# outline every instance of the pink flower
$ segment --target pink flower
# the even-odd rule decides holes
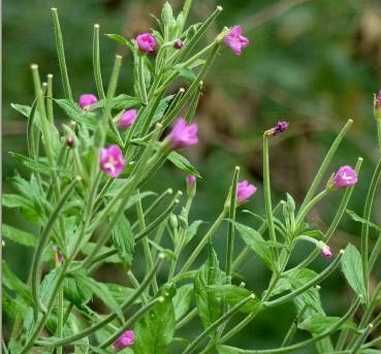
[[[333,253],[331,249],[328,245],[324,245],[321,249],[321,254],[326,258],[331,258],[333,255]]]
[[[135,334],[133,330],[127,330],[113,343],[113,347],[118,350],[121,350],[125,348],[133,345],[135,340]]]
[[[348,166],[341,166],[337,171],[333,177],[333,185],[338,189],[343,188],[350,187],[354,185],[358,182],[358,177],[357,173],[352,167]]]
[[[122,172],[125,166],[125,161],[123,157],[123,153],[118,145],[111,145],[107,147],[102,149],[101,148],[100,161],[100,167],[103,172],[114,178],[119,176]]]
[[[118,122],[119,129],[120,128],[125,129],[131,127],[129,126],[133,125],[136,120],[137,116],[137,110],[133,109],[129,109],[122,114]]]
[[[155,38],[152,34],[148,33],[142,33],[137,36],[136,39],[137,44],[140,50],[145,53],[154,53],[157,47],[157,42]]]
[[[375,109],[381,110],[381,89],[378,94],[375,97]]]
[[[81,94],[79,98],[79,106],[83,109],[87,109],[98,101],[96,96],[92,94]]]
[[[173,126],[171,131],[168,136],[171,148],[175,150],[187,147],[198,143],[198,127],[196,123],[188,124],[184,118],[179,117]]]
[[[247,180],[243,180],[237,184],[237,190],[236,194],[238,203],[241,204],[247,201],[256,193],[257,189],[254,185],[250,184]]]
[[[280,134],[284,132],[288,129],[289,123],[286,121],[278,121],[276,125],[270,130],[270,134],[273,136],[279,135]]]
[[[193,187],[196,182],[196,177],[192,175],[188,175],[187,177],[186,175],[186,182],[189,187]]]
[[[232,49],[233,52],[237,55],[241,55],[242,49],[246,48],[249,44],[249,40],[247,38],[242,35],[242,30],[241,26],[233,26],[227,34],[225,35],[224,40],[225,44]]]

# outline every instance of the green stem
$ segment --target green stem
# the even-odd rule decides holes
[[[381,180],[381,157],[374,171],[369,187],[365,202],[363,218],[369,222],[371,218],[375,196]],[[363,223],[361,230],[361,250],[363,265],[363,273],[364,281],[366,285],[367,294],[369,290],[369,285],[368,281],[369,277],[369,223]],[[365,300],[368,301],[368,299]]]
[[[103,342],[98,348],[99,349],[105,348],[110,345],[117,339],[128,329],[141,317],[150,310],[153,306],[159,302],[163,302],[164,298],[160,296],[160,297],[154,299],[150,302],[142,307],[132,316],[131,316],[129,320],[124,323],[118,331]]]
[[[298,225],[303,222],[308,213],[312,210],[312,208],[326,196],[328,195],[330,191],[328,189],[324,189],[324,190],[311,199],[304,207],[300,209],[296,218],[296,224]]]
[[[228,211],[226,207],[224,207],[223,211],[222,211],[208,231],[200,241],[187,260],[179,272],[179,273],[183,273],[187,271],[193,264],[194,262],[205,246],[210,240],[213,236],[219,227],[222,223]]]
[[[143,246],[147,273],[149,269],[152,268],[153,264],[153,259],[150,247],[148,241],[146,237],[144,237],[142,241],[143,242]],[[141,199],[139,198],[138,203],[137,201],[136,207],[139,225],[140,225],[140,230],[142,231],[146,229],[146,225],[144,215]],[[158,292],[158,286],[156,278],[154,277],[152,284],[153,284],[153,290],[155,294]],[[137,192],[138,196],[140,194],[139,189]]]
[[[236,217],[237,197],[236,198],[237,192],[237,186],[239,178],[239,174],[240,168],[236,166],[234,173],[231,186],[229,196],[230,194],[229,210],[228,214],[231,221],[228,226],[228,231],[226,245],[226,258],[225,269],[227,276],[231,276],[234,253],[235,231],[235,227],[234,225]]]
[[[276,236],[274,223],[273,216],[271,195],[270,172],[269,149],[269,135],[265,132],[263,136],[263,178],[264,198],[265,210],[268,228],[269,230],[269,234],[271,241],[276,242]],[[277,254],[276,248],[274,249],[275,256]],[[276,258],[272,260],[276,263]]]
[[[100,99],[105,99],[105,92],[104,92],[102,76],[101,71],[100,48],[99,39],[99,31],[100,27],[99,24],[95,24],[94,26],[93,41],[93,63],[94,77],[97,89],[98,95]]]
[[[67,345],[77,341],[84,337],[88,336],[106,325],[118,317],[116,313],[113,313],[108,315],[102,320],[86,329],[76,334],[59,340],[53,341],[48,341],[41,343],[42,346],[49,347],[54,347]],[[152,279],[156,274],[160,267],[162,260],[166,257],[163,255],[161,255],[150,272],[146,277],[139,287],[121,306],[122,311],[126,309],[135,302],[149,285]]]
[[[251,295],[247,297],[242,300],[232,307],[222,316],[211,324],[197,337],[188,345],[183,353],[184,354],[189,354],[194,352],[201,341],[210,333],[216,328],[220,326],[221,324],[225,322],[238,311],[243,306],[248,302],[254,299],[255,295],[253,294],[249,294]]]
[[[337,150],[344,137],[349,130],[353,123],[353,119],[349,119],[346,123],[333,142],[324,159],[310,187],[300,208],[303,209],[306,204],[312,199],[320,185],[322,180],[324,177]]]
[[[59,20],[57,8],[52,8],[51,11],[53,23],[55,39],[57,52],[62,80],[64,94],[66,99],[73,101],[72,93],[67,69],[64,49],[63,38]]]
[[[41,258],[49,238],[51,232],[57,220],[58,219],[67,199],[70,197],[80,179],[76,178],[67,188],[58,202],[49,219],[40,237],[34,253],[31,269],[32,279],[31,277],[32,289],[32,295],[35,306],[34,309],[34,316],[37,320],[38,311],[39,307],[44,312],[46,311],[40,301],[39,294],[39,287],[41,276],[41,271],[40,266]]]
[[[335,270],[339,263],[344,252],[342,249],[339,254],[331,264],[315,277],[306,283],[302,286],[286,295],[280,297],[274,300],[265,302],[262,304],[266,307],[274,307],[289,301],[322,281],[327,277]]]
[[[53,99],[53,76],[52,74],[48,74],[47,77],[47,104],[46,102],[47,108],[47,117],[49,121],[49,122],[53,123],[54,121]]]

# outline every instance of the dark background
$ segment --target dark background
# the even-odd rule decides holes
[[[189,153],[188,157],[201,172],[203,179],[199,184],[192,216],[211,222],[222,207],[225,193],[235,165],[242,166],[242,174],[257,185],[259,191],[248,207],[259,213],[263,213],[261,154],[260,138],[263,130],[269,128],[280,118],[290,121],[290,132],[275,140],[271,150],[272,176],[274,199],[279,200],[289,191],[299,203],[335,135],[349,117],[356,122],[339,150],[332,170],[343,164],[354,164],[359,155],[365,159],[359,183],[349,208],[361,213],[370,174],[377,156],[375,126],[372,115],[372,96],[381,86],[381,5],[380,1],[354,0],[296,0],[292,1],[250,0],[222,0],[218,3],[211,0],[195,0],[191,15],[193,20],[200,20],[220,3],[225,10],[209,33],[211,39],[224,25],[242,24],[252,43],[240,59],[225,49],[205,81],[205,89],[198,109],[197,118],[201,129],[201,143]],[[159,14],[163,1],[123,0],[65,0],[58,1],[36,0],[3,0],[3,183],[5,192],[11,190],[8,180],[19,168],[9,155],[8,151],[25,152],[25,120],[9,106],[11,102],[31,104],[33,92],[29,66],[33,62],[39,64],[41,74],[53,73],[55,77],[54,89],[58,97],[62,96],[49,11],[55,5],[59,10],[66,48],[67,61],[74,94],[95,91],[91,67],[92,29],[94,23],[101,24],[101,33],[120,33],[130,37],[141,31],[149,29],[151,25],[150,13]],[[287,330],[294,312],[291,306],[287,305],[259,316],[233,343],[243,347],[271,347],[277,345]],[[343,313],[352,295],[338,272],[326,281],[321,289],[325,310],[332,315]],[[119,92],[129,92],[132,82],[130,54],[105,37],[101,41],[104,78],[109,76],[115,51],[125,56]],[[4,253],[12,269],[25,279],[30,263],[30,255],[27,250],[7,242]],[[268,276],[261,264],[253,260],[245,263],[241,270],[250,288],[261,292]],[[349,241],[358,245],[358,225],[346,217],[332,242],[332,247],[336,252]],[[155,180],[151,189],[159,191],[169,187],[184,188],[184,175],[166,167]],[[333,216],[340,195],[333,195],[312,213],[312,220],[323,229]],[[13,211],[3,210],[4,222],[27,229],[31,228]],[[217,243],[218,251],[223,249],[224,229],[220,230]],[[375,220],[380,220],[381,197],[377,199]],[[177,9],[183,1],[175,0],[170,3]],[[319,270],[326,262],[321,261],[315,265]],[[310,353],[314,350],[309,348],[297,353]],[[194,331],[198,331],[199,323],[194,323]]]

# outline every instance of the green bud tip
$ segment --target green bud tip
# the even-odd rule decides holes
[[[156,125],[156,129],[161,129],[163,127],[162,123],[157,123]]]
[[[177,193],[178,196],[182,196],[183,194],[183,193],[180,189]]]
[[[185,92],[185,88],[181,87],[178,92],[180,93],[184,93]]]
[[[238,166],[236,166],[235,169],[236,172],[239,172],[240,171],[240,167]]]
[[[239,286],[239,287],[244,288],[246,285],[246,283],[242,281]]]
[[[169,194],[173,194],[173,190],[174,189],[170,188],[168,189],[167,190],[168,195]]]
[[[180,202],[179,199],[175,199],[174,203],[177,204]]]
[[[82,178],[81,176],[78,176],[74,179],[77,179],[75,180],[79,182],[83,179]]]
[[[122,60],[122,56],[118,54],[116,55],[115,56],[116,60]]]
[[[47,78],[49,79],[53,79],[53,74],[49,73],[51,74],[47,74]]]
[[[374,327],[373,323],[369,323],[368,327],[370,330],[374,328]]]
[[[47,82],[42,82],[42,87],[47,87],[48,86]]]
[[[344,254],[344,250],[342,248],[339,252],[340,255],[343,255]]]
[[[56,12],[57,12],[57,8],[51,8],[51,11]]]
[[[163,303],[165,299],[163,298],[165,297],[161,296],[159,297],[158,298],[158,302]]]
[[[253,299],[255,299],[255,295],[253,292],[251,295],[250,293],[250,298]]]
[[[30,68],[32,69],[30,70],[38,70],[38,65],[36,64],[31,64]]]
[[[166,255],[165,254],[161,252],[161,254],[160,252],[158,256],[159,258],[160,259],[165,259],[166,257]]]
[[[101,28],[100,27],[100,25],[98,24],[94,24],[94,28],[97,29]]]
[[[216,7],[217,10],[221,12],[222,10],[223,12],[223,7],[219,5]]]

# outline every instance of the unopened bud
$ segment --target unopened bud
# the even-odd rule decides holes
[[[374,115],[376,120],[381,120],[381,89],[377,95],[374,95]]]
[[[179,49],[183,48],[184,44],[182,40],[181,39],[177,39],[176,41],[175,39],[174,46],[175,49]]]
[[[75,138],[72,136],[68,136],[66,139],[66,146],[70,148],[73,148],[75,145]]]

